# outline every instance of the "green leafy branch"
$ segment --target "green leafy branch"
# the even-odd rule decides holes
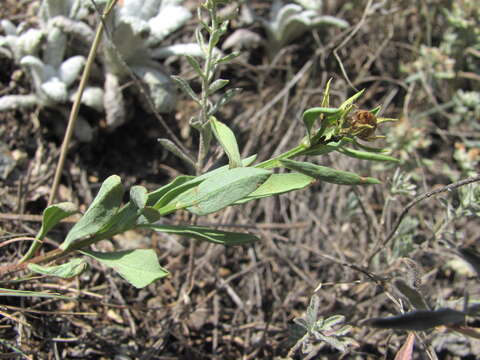
[[[202,21],[196,36],[204,54],[205,63],[203,69],[194,57],[187,58],[202,81],[202,93],[198,97],[185,79],[175,78],[181,87],[201,108],[199,116],[190,124],[200,132],[199,156],[196,162],[165,138],[161,143],[196,169],[197,176],[180,175],[167,184],[151,192],[141,186],[134,186],[129,190],[130,201],[122,205],[125,190],[118,175],[112,175],[103,182],[97,195],[84,214],[69,231],[59,248],[42,255],[38,255],[46,235],[62,220],[79,212],[73,203],[61,203],[48,206],[43,213],[42,225],[32,245],[19,263],[0,267],[0,275],[27,269],[34,273],[68,278],[79,274],[87,268],[84,258],[78,257],[59,265],[50,264],[74,254],[91,258],[113,269],[134,286],[142,287],[168,275],[168,271],[161,267],[153,249],[137,249],[101,253],[88,250],[89,246],[129,230],[144,229],[180,235],[227,246],[248,244],[258,240],[254,234],[222,231],[204,227],[190,225],[168,226],[161,223],[162,217],[182,209],[199,216],[206,215],[250,201],[305,188],[318,181],[328,182],[343,185],[367,185],[380,183],[377,179],[351,172],[334,169],[309,162],[292,160],[299,156],[310,158],[336,151],[344,155],[362,160],[396,162],[395,158],[388,155],[386,150],[367,146],[357,140],[370,141],[378,138],[376,131],[380,123],[394,120],[377,117],[380,107],[370,110],[357,110],[354,102],[362,95],[363,91],[358,92],[337,107],[330,107],[330,80],[327,84],[320,106],[306,110],[302,115],[307,134],[298,145],[277,157],[255,164],[256,154],[242,160],[239,144],[233,131],[215,117],[215,113],[236,93],[235,89],[226,90],[216,103],[210,100],[212,95],[226,86],[229,81],[215,78],[218,65],[228,61],[236,55],[220,55],[215,47],[227,28],[229,22],[220,20],[217,16],[217,5],[222,1],[208,0],[201,6],[209,12],[211,21],[210,26]],[[228,165],[206,172],[202,171],[209,144],[214,137],[228,157]],[[208,44],[204,38],[202,30],[208,34]]]
[[[289,350],[289,356],[292,356],[301,347],[303,354],[308,354],[313,353],[314,349],[312,342],[317,341],[325,342],[334,348],[342,352],[346,352],[349,347],[357,345],[356,341],[346,335],[353,329],[350,325],[340,325],[345,321],[345,317],[341,315],[336,315],[326,318],[318,316],[320,301],[318,295],[313,295],[304,317],[296,318],[293,321],[302,328],[304,334],[299,338],[294,346]]]

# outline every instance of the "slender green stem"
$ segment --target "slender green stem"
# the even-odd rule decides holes
[[[216,9],[214,9],[209,11],[211,21],[211,25],[208,30],[209,34],[207,53],[205,54],[204,75],[202,79],[201,107],[199,137],[200,135],[199,144],[199,149],[196,168],[197,168],[197,174],[203,171],[203,164],[209,149],[210,137],[208,125],[209,97],[209,89],[210,83],[213,78],[214,67],[213,64],[213,53],[214,49],[213,36],[218,30],[218,23],[216,15]]]
[[[274,158],[265,161],[254,166],[258,168],[270,169],[281,166],[279,161],[281,160],[288,159],[295,156],[302,155],[300,154],[309,148],[305,145],[301,144],[294,148],[289,150]]]

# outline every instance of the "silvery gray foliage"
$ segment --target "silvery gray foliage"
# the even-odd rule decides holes
[[[16,27],[10,20],[1,20],[0,25],[6,35],[0,37],[0,54],[13,59],[18,63],[23,56],[37,54],[39,50],[45,34],[41,30],[33,29],[25,29],[26,23],[21,23]]]
[[[326,318],[319,316],[319,312],[320,300],[318,296],[314,294],[311,298],[310,303],[305,314],[301,317],[294,318],[294,322],[304,330],[304,334],[298,339],[296,345],[289,351],[293,354],[300,346],[303,354],[310,354],[320,349],[313,344],[316,342],[323,342],[342,352],[346,352],[349,347],[357,345],[355,341],[351,338],[348,335],[353,328],[349,325],[344,325],[345,317],[341,315],[336,315]]]
[[[279,49],[301,36],[306,32],[323,25],[344,28],[349,26],[348,22],[333,16],[321,15],[323,0],[297,0],[296,2],[300,4],[286,4],[281,0],[274,0],[271,8],[270,19],[258,18],[266,30],[268,38],[268,50],[270,55],[274,55]]]
[[[480,128],[478,121],[480,118],[480,92],[476,91],[465,91],[459,88],[452,99],[454,106],[453,110],[454,114],[451,118],[451,122],[455,125],[461,122],[466,122],[472,124],[474,128]]]
[[[301,5],[306,9],[310,10],[321,11],[323,4],[323,0],[295,0],[295,2]]]
[[[85,16],[87,10],[80,0],[46,0],[41,3],[39,14],[39,21],[41,28],[24,30],[25,25],[21,24],[17,27],[7,20],[3,20],[1,24],[6,35],[0,38],[0,45],[3,49],[2,53],[13,59],[16,63],[29,70],[31,76],[34,93],[25,95],[7,95],[0,98],[0,111],[38,106],[43,107],[53,107],[63,112],[65,106],[71,99],[77,90],[75,84],[85,64],[86,58],[80,54],[66,58],[68,42],[67,35],[59,24],[59,19],[69,16],[73,22]],[[82,102],[100,111],[103,111],[103,89],[96,87],[88,87],[82,98]],[[80,119],[79,129],[85,129],[76,133],[82,141],[90,141],[93,132],[85,120]]]
[[[104,68],[104,72],[100,74],[104,79],[104,87],[87,87],[82,97],[82,103],[100,111],[106,111],[107,122],[110,128],[115,128],[124,122],[126,112],[121,88],[129,79],[132,71],[144,84],[157,112],[170,112],[175,104],[175,89],[169,77],[157,60],[175,55],[203,56],[202,52],[198,44],[179,44],[168,46],[160,46],[163,40],[186,23],[191,18],[191,14],[185,7],[181,6],[182,0],[125,0],[122,6],[117,6],[109,20],[109,34],[111,38],[105,38],[100,58]],[[6,36],[0,36],[0,55],[7,56],[28,69],[32,78],[34,93],[27,95],[8,95],[0,98],[0,111],[5,110],[37,106],[62,107],[72,101],[77,90],[76,82],[85,63],[85,48],[92,43],[95,31],[85,20],[92,8],[92,0],[42,0],[38,16],[40,29],[25,29],[25,25],[21,24],[17,27],[7,20],[0,22]],[[97,0],[97,5],[104,6],[107,0]],[[67,54],[77,54],[66,59]],[[79,44],[85,47],[79,50]]]
[[[108,75],[105,85],[106,97],[107,122],[110,127],[114,128],[125,121],[125,111],[121,111],[123,100],[119,86],[127,80],[129,80],[131,71],[144,84],[156,111],[163,113],[173,110],[175,103],[175,88],[169,76],[164,70],[157,60],[174,55],[181,55],[202,56],[202,52],[198,44],[179,44],[168,46],[160,46],[163,40],[186,23],[191,17],[191,13],[184,7],[180,5],[181,0],[125,0],[123,7],[116,8],[111,20],[112,38],[105,41],[103,51],[103,58],[105,71]]]

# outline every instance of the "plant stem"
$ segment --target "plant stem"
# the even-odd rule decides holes
[[[289,150],[274,158],[265,161],[254,166],[258,168],[270,169],[281,166],[279,161],[281,160],[288,159],[295,156],[302,155],[300,154],[309,148],[305,145],[301,144],[294,148]]]
[[[70,114],[66,131],[61,149],[60,157],[57,166],[48,203],[49,206],[54,202],[57,194],[60,181],[71,138],[77,121],[83,93],[88,81],[97,51],[104,29],[104,21],[116,4],[117,0],[110,0],[101,16],[101,20],[98,24],[96,34],[89,53],[79,86]]]
[[[209,149],[211,134],[210,135],[211,130],[208,123],[208,113],[210,109],[209,98],[209,89],[210,83],[214,76],[213,53],[215,46],[213,39],[215,33],[218,32],[218,23],[216,15],[216,7],[212,10],[209,10],[211,21],[211,26],[207,29],[209,34],[207,51],[205,55],[204,74],[202,78],[202,83],[200,123],[199,136],[200,136],[199,143],[199,149],[196,168],[197,168],[197,175],[203,171],[203,164]]]
[[[403,209],[392,228],[388,234],[382,242],[376,246],[372,252],[368,257],[368,264],[370,264],[373,259],[394,237],[404,217],[406,216],[410,209],[422,201],[433,196],[447,191],[451,191],[465,185],[476,182],[480,182],[480,174],[472,177],[461,180],[447,185],[441,188],[427,192],[417,197],[413,200]]]

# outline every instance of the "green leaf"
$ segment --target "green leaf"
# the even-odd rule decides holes
[[[215,65],[217,65],[223,63],[227,63],[239,56],[241,53],[242,52],[235,51],[231,53],[219,58],[215,60]]]
[[[176,81],[184,92],[193,100],[198,104],[202,103],[200,101],[200,100],[195,93],[188,83],[187,81],[182,78],[181,77],[172,75],[171,78]]]
[[[171,182],[148,194],[147,206],[152,206],[169,191],[195,178],[194,176],[181,175],[172,180]]]
[[[157,221],[161,218],[159,211],[152,207],[146,207],[142,209],[142,211],[141,216],[137,219],[137,224],[152,223],[156,222]]]
[[[180,149],[177,145],[168,139],[163,138],[159,138],[158,141],[163,147],[182,160],[194,170],[196,165],[194,160],[186,153]]]
[[[377,116],[381,109],[381,106],[380,105],[376,107],[371,110],[369,111],[376,116]]]
[[[214,115],[218,110],[220,108],[230,102],[232,98],[241,92],[243,90],[240,88],[232,88],[228,89],[221,95],[220,99],[216,102],[212,108],[208,113],[209,116]]]
[[[221,145],[227,155],[229,159],[230,168],[242,167],[242,163],[238,146],[236,139],[234,134],[228,126],[219,121],[212,115],[210,118],[210,124],[213,132],[215,136]]]
[[[74,214],[79,212],[75,204],[68,202],[63,202],[49,206],[43,211],[42,224],[40,229],[36,236],[35,241],[31,245],[29,249],[19,262],[22,263],[29,259],[33,257],[38,248],[40,248],[42,242],[41,242],[48,232],[62,220]]]
[[[134,204],[137,209],[143,209],[146,205],[148,196],[147,195],[147,190],[145,187],[136,185],[138,186],[132,186],[130,190],[130,201]]]
[[[195,71],[199,77],[203,78],[204,80],[205,76],[204,73],[198,61],[193,57],[189,55],[185,55],[186,58],[189,63]]]
[[[340,110],[344,111],[351,107],[356,100],[364,93],[365,89],[363,89],[352,96],[348,99],[343,102],[339,107]]]
[[[42,240],[50,230],[62,220],[74,214],[79,213],[78,209],[75,204],[68,202],[61,203],[55,204],[49,206],[43,211],[42,224],[40,229],[37,234],[36,238]]]
[[[97,195],[88,209],[81,219],[76,223],[67,235],[65,240],[60,247],[61,249],[66,250],[74,246],[77,240],[84,237],[96,234],[111,224],[110,221],[116,214],[121,203],[124,191],[123,187],[118,176],[116,175],[112,175],[104,181]]]
[[[336,108],[322,107],[315,107],[306,110],[303,114],[302,118],[307,130],[308,140],[310,141],[312,137],[312,130],[317,119],[322,120],[324,115],[334,115],[339,114],[341,110]]]
[[[155,281],[168,275],[168,271],[160,266],[157,256],[154,250],[150,249],[137,249],[135,250],[129,250],[104,253],[89,250],[80,251],[84,254],[93,258],[106,266],[111,268],[120,274],[124,279],[137,288],[142,288],[154,282]]]
[[[36,264],[28,264],[28,269],[33,272],[45,275],[54,276],[62,278],[71,278],[76,276],[80,274],[85,271],[88,266],[86,262],[82,259],[77,258],[71,260],[68,262],[60,265],[54,266],[43,266]]]
[[[248,244],[260,239],[254,235],[247,233],[240,233],[217,230],[206,227],[196,226],[174,226],[155,224],[148,224],[141,227],[160,232],[180,235],[214,243],[228,246]]]
[[[207,96],[210,96],[227,85],[229,82],[229,80],[221,79],[217,79],[217,80],[210,84],[207,92]]]
[[[273,174],[258,188],[244,198],[236,202],[237,204],[246,202],[252,200],[277,195],[296,190],[302,189],[314,183],[316,180],[309,176],[299,173],[292,172],[292,173]]]
[[[168,204],[174,199],[183,193],[194,187],[205,180],[200,177],[193,177],[192,179],[186,182],[182,183],[176,187],[173,187],[160,198],[153,206],[154,209],[159,210],[164,207]],[[166,215],[161,212],[160,215]]]
[[[338,149],[338,151],[350,157],[359,159],[372,161],[389,162],[399,162],[400,160],[390,156],[379,153],[364,151],[348,148],[343,147]]]
[[[248,167],[241,167],[239,168],[229,169],[216,176],[207,178],[204,182],[182,194],[174,200],[166,207],[159,210],[162,215],[176,210],[185,208],[189,211],[197,215],[204,215],[215,212],[228,206],[243,198],[252,192],[270,176],[271,172],[263,169]]]
[[[224,32],[222,28],[224,23],[222,23],[220,27],[217,27],[214,31],[210,33],[210,37],[209,46],[212,48],[214,48],[218,43],[220,39]]]
[[[329,102],[330,94],[330,88],[333,78],[330,78],[327,82],[326,86],[325,87],[324,93],[321,104],[321,107],[327,107],[327,109],[330,105],[330,100]]]
[[[326,182],[343,185],[357,185],[378,184],[381,182],[375,178],[367,177],[363,177],[354,173],[330,168],[309,163],[290,160],[280,160],[280,163],[287,168]]]
[[[152,206],[157,210],[167,205],[176,197],[182,193],[197,185],[208,178],[217,176],[222,173],[228,171],[229,167],[230,166],[226,165],[207,172],[197,177],[187,176],[181,176],[177,178],[171,183],[166,185],[160,189],[150,194],[148,204]],[[248,166],[255,161],[257,155],[254,155],[242,160],[242,166]],[[156,202],[152,204],[150,200],[156,199]],[[166,215],[163,211],[161,215]]]
[[[201,29],[200,27],[196,27],[194,34],[195,32],[196,43],[199,44],[201,49],[204,54],[205,55],[206,55],[208,51],[207,47],[205,43],[205,40],[202,34]],[[198,8],[199,14],[199,19],[200,17],[200,8]],[[202,21],[199,22],[202,23]]]

